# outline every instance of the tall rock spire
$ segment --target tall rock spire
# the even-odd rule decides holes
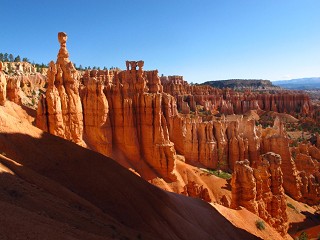
[[[57,58],[56,64],[52,61],[50,62],[47,76],[48,86],[45,97],[43,96],[39,102],[38,119],[44,119],[46,114],[48,119],[46,125],[43,120],[37,121],[37,125],[43,129],[47,129],[50,133],[72,141],[81,145],[85,145],[83,141],[83,117],[81,100],[79,94],[79,83],[77,71],[72,63],[69,59],[69,54],[66,48],[67,34],[63,32],[58,32],[58,40],[60,44],[60,49]]]

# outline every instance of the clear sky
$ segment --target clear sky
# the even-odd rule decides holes
[[[145,70],[158,69],[160,74],[169,75],[183,75],[188,82],[201,82],[220,79],[241,78],[251,78],[277,80],[305,77],[320,77],[320,0],[117,0],[111,1],[105,0],[57,0],[53,1],[39,0],[0,0],[1,31],[0,42],[0,52],[6,52],[28,58],[32,61],[47,63],[51,60],[55,60],[59,47],[56,34],[61,30],[68,34],[67,47],[72,61],[83,66],[118,67],[125,69],[125,60],[145,60]]]

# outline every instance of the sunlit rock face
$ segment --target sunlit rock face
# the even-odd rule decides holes
[[[253,92],[239,93],[229,89],[221,90],[206,86],[188,85],[181,76],[159,77],[157,70],[144,71],[144,61],[126,61],[126,70],[90,70],[79,73],[70,60],[66,45],[67,37],[65,33],[59,33],[60,48],[56,62],[50,62],[47,74],[47,91],[39,100],[36,123],[38,127],[53,134],[64,138],[108,156],[147,180],[162,179],[167,184],[181,182],[181,174],[177,169],[177,154],[183,155],[186,163],[191,165],[233,172],[233,206],[243,206],[260,216],[282,233],[287,230],[284,196],[284,191],[295,199],[315,204],[319,195],[319,177],[316,172],[319,156],[317,146],[298,149],[296,162],[292,157],[292,152],[289,147],[289,140],[280,120],[276,119],[274,126],[266,129],[256,125],[256,118],[254,114],[240,115],[226,115],[235,113],[258,112],[262,110],[291,111],[307,114],[310,108],[308,99],[302,95],[292,95],[284,93],[274,94],[258,94]],[[177,192],[211,201],[212,195],[208,186],[197,180],[183,182],[183,188]],[[306,169],[303,166],[306,161],[311,167]],[[228,198],[224,200],[229,207]]]
[[[288,217],[286,211],[286,202],[283,186],[283,176],[280,165],[281,165],[281,155],[270,152],[261,156],[260,160],[254,168],[250,167],[248,160],[240,161],[236,161],[231,183],[232,187],[232,198],[231,207],[236,208],[242,206],[259,216],[280,232],[283,236],[286,234],[288,227]]]
[[[176,110],[170,106],[174,99],[162,91],[162,86],[157,71],[143,71],[144,61],[127,61],[127,71],[94,71],[86,72],[81,79],[70,59],[66,47],[67,35],[59,32],[58,37],[60,48],[56,63],[50,62],[47,75],[48,81],[48,87],[45,95],[40,99],[37,114],[37,126],[53,134],[67,139],[84,146],[88,145],[91,148],[105,155],[113,157],[135,169],[140,174],[148,180],[156,174],[170,181],[177,180],[174,172],[176,154],[173,142],[170,141],[167,124],[164,113],[170,114]]]
[[[4,73],[2,71],[3,65],[1,61],[0,63],[0,105],[4,105],[6,100],[6,89],[7,83]]]
[[[220,89],[204,85],[191,85],[184,81],[182,76],[170,76],[161,78],[164,91],[176,97],[177,99],[179,113],[187,113],[189,109],[194,112],[197,111],[196,106],[203,106],[204,109],[213,113],[228,114],[243,114],[250,110],[256,110],[273,111],[281,113],[297,114],[298,113],[307,116],[312,115],[312,108],[309,96],[304,93],[292,91],[277,90],[273,93],[269,93],[269,91],[260,92],[248,90],[242,91],[236,91],[228,88]]]
[[[66,47],[67,35],[61,31],[58,35],[58,39],[60,43],[60,48],[56,63],[52,61],[49,64],[47,75],[47,79],[48,87],[44,98],[39,101],[38,111],[37,126],[47,130],[51,133],[81,145],[85,145],[83,139],[83,117],[82,106],[79,91],[79,76],[73,64],[69,59],[69,55]]]

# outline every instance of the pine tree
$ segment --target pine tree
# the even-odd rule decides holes
[[[21,59],[19,55],[14,59],[14,62],[21,62]]]
[[[4,54],[2,53],[0,53],[0,60],[1,62],[5,60],[3,60],[4,58]]]
[[[23,58],[22,61],[25,62],[29,62],[29,59],[27,58]]]
[[[81,64],[79,66],[79,70],[83,70],[83,68]]]
[[[8,53],[5,53],[4,56],[3,62],[4,60],[4,62],[8,62]]]
[[[12,62],[14,61],[14,57],[13,54],[9,54],[9,61]]]

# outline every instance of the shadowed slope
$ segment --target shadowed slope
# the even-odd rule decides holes
[[[2,172],[0,176],[4,179],[0,197],[0,208],[3,213],[8,209],[20,216],[10,222],[22,225],[20,229],[28,230],[28,226],[40,225],[40,228],[32,229],[38,233],[31,237],[41,239],[46,234],[46,226],[54,226],[56,234],[65,234],[66,239],[99,239],[100,237],[142,239],[256,239],[256,237],[241,229],[236,228],[229,222],[216,210],[208,204],[202,201],[163,191],[141,179],[112,160],[102,155],[83,148],[70,142],[43,132],[26,122],[13,117],[6,113],[2,106],[0,112],[0,148],[2,155],[0,161],[2,165]],[[13,190],[9,188],[9,192],[4,190],[6,185],[15,186]],[[19,221],[24,215],[28,221]],[[62,231],[61,225],[66,228]],[[8,194],[12,197],[6,198]]]

